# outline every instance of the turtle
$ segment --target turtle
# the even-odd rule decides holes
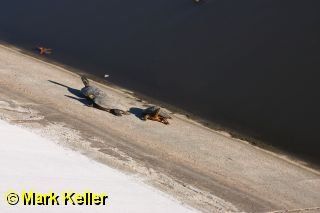
[[[97,108],[98,109],[109,112],[117,116],[127,115],[130,114],[129,112],[119,109],[110,106],[110,99],[103,91],[98,88],[94,86],[90,85],[89,81],[85,76],[81,76],[81,79],[84,85],[84,86],[81,90],[82,95],[84,95],[87,99],[89,101],[89,105],[88,106]]]
[[[142,116],[142,120],[146,120],[145,121],[148,119],[151,120],[158,121],[167,125],[169,124],[168,119],[171,119],[172,117],[164,111],[158,106],[152,106],[143,110]]]
[[[51,54],[52,50],[52,49],[44,47],[37,47],[36,50],[38,50],[40,55],[49,54]]]

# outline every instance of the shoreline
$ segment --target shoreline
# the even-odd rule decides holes
[[[278,209],[300,207],[305,202],[311,204],[320,201],[314,196],[318,193],[309,190],[320,187],[319,181],[319,171],[313,169],[274,153],[255,147],[244,141],[229,137],[222,133],[210,129],[182,116],[175,114],[172,125],[166,126],[152,122],[145,123],[132,116],[125,118],[115,118],[107,114],[85,107],[75,100],[65,97],[68,93],[65,88],[48,83],[48,80],[59,80],[59,82],[78,89],[81,85],[78,75],[63,68],[23,54],[1,45],[0,53],[3,57],[0,62],[1,85],[0,89],[4,96],[2,100],[2,108],[7,104],[7,109],[3,116],[12,116],[11,121],[39,129],[45,134],[52,134],[49,129],[62,128],[58,125],[64,124],[68,128],[60,131],[66,134],[59,139],[75,150],[79,150],[94,159],[112,164],[120,168],[125,168],[141,175],[146,175],[147,182],[157,186],[170,194],[174,194],[181,200],[203,211],[208,211],[213,208],[238,208],[245,211],[268,211]],[[114,98],[119,98],[123,101],[125,106],[144,106],[134,96],[102,84],[95,83],[112,94]],[[299,189],[310,195],[310,200],[305,200],[297,203],[296,197],[291,188],[301,180],[307,180],[311,178],[315,181],[307,182],[307,187]],[[83,147],[77,142],[78,138],[74,140],[67,135],[74,130],[78,133],[80,138],[85,138],[91,142]],[[37,119],[24,118],[17,111],[23,109],[38,112],[33,115]],[[289,198],[281,203],[274,202],[283,193]],[[31,67],[29,73],[25,73],[25,67]],[[268,187],[263,187],[263,183],[270,183]],[[111,156],[116,159],[107,160]],[[278,189],[282,191],[275,195]],[[183,131],[187,135],[180,135]],[[189,197],[194,196],[195,200]],[[264,166],[259,167],[259,163]],[[218,201],[219,205],[215,206]]]
[[[304,166],[312,168],[318,171],[320,170],[320,165],[309,157],[295,153],[289,151],[282,148],[276,147],[265,141],[253,137],[248,134],[241,131],[226,127],[225,125],[221,125],[213,121],[205,119],[199,116],[168,103],[161,101],[138,92],[131,89],[128,89],[121,86],[108,81],[102,77],[99,77],[89,73],[84,70],[66,65],[52,59],[48,56],[49,57],[40,56],[30,50],[25,49],[20,47],[17,47],[2,40],[1,39],[0,45],[16,50],[22,54],[57,67],[57,68],[61,68],[69,72],[74,73],[80,75],[84,74],[90,78],[94,81],[99,83],[107,87],[127,93],[132,96],[137,100],[146,105],[152,103],[158,105],[183,118],[198,125],[200,125],[213,131],[235,139],[243,141],[259,148],[268,152],[273,153],[279,156],[284,156],[284,158],[294,162],[297,162],[304,165]]]

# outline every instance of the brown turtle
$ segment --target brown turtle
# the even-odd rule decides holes
[[[141,119],[146,121],[147,119],[160,122],[165,124],[167,125],[169,124],[168,119],[171,119],[171,116],[161,109],[160,107],[156,106],[152,106],[147,108],[143,111],[142,117],[143,118]]]
[[[94,107],[101,110],[109,112],[117,116],[127,115],[131,113],[128,112],[120,109],[112,105],[112,101],[103,91],[98,88],[91,85],[90,84],[88,79],[84,76],[82,76],[81,79],[85,86],[81,89],[81,93],[86,97],[89,102],[89,106]]]

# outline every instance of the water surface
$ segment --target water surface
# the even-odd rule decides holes
[[[233,129],[320,164],[319,126],[320,110],[319,84],[320,60],[320,0],[301,1],[295,0],[208,0],[197,6],[190,0],[124,0],[120,1],[84,0],[40,0],[10,0],[2,3],[0,10],[0,39],[15,45],[28,49],[38,45],[45,45],[54,49],[54,53],[50,58],[71,66],[85,70],[97,76],[103,77],[106,73],[112,76],[111,81],[121,86],[147,95],[176,106],[226,127]]]

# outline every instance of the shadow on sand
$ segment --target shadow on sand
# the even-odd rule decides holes
[[[64,96],[75,100],[77,100],[83,104],[87,106],[89,105],[89,102],[86,98],[81,92],[80,90],[73,88],[57,82],[51,80],[47,80],[51,83],[64,87],[72,94],[76,96],[77,97],[66,95]]]
[[[138,118],[142,120],[143,116],[144,109],[139,108],[135,107],[131,107],[129,110],[129,112],[133,114]]]

